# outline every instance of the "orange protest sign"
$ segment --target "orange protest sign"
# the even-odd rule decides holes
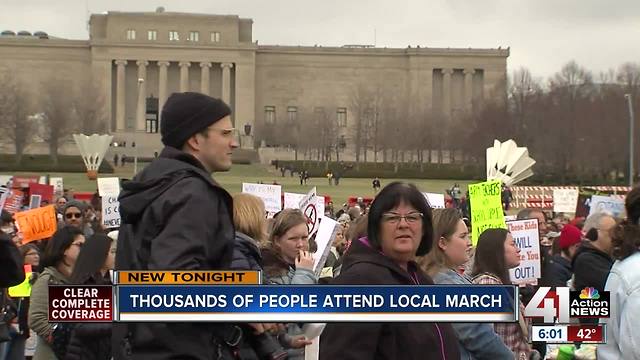
[[[47,206],[22,212],[18,212],[14,216],[18,229],[23,233],[23,243],[26,243],[50,237],[54,234],[57,229],[57,219],[54,205]]]

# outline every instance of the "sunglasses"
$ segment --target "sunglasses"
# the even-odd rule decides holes
[[[68,213],[64,216],[68,219],[76,218],[78,219],[82,217],[82,214],[80,213]]]

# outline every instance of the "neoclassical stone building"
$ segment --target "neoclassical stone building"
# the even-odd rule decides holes
[[[76,86],[89,82],[95,86],[103,114],[107,127],[119,143],[137,141],[141,155],[149,155],[160,148],[159,125],[161,121],[159,110],[170,93],[178,91],[197,91],[220,97],[232,105],[235,125],[242,135],[242,148],[254,148],[260,144],[261,135],[259,129],[281,121],[295,121],[299,114],[330,103],[336,112],[343,135],[349,136],[349,128],[353,118],[351,97],[355,86],[378,86],[382,83],[398,96],[406,98],[413,107],[434,109],[449,117],[459,111],[472,111],[472,105],[493,98],[500,100],[506,96],[506,63],[510,49],[381,48],[370,46],[323,47],[259,45],[253,38],[252,28],[253,20],[232,16],[164,12],[160,9],[155,12],[134,13],[114,12],[92,15],[90,19],[90,38],[86,40],[71,40],[56,38],[41,32],[36,33],[4,31],[0,37],[0,71],[17,71],[29,79],[37,97],[37,82],[52,75],[69,79]]]

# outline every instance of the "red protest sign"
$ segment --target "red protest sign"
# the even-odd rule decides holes
[[[12,185],[14,189],[29,188],[30,183],[38,183],[40,177],[37,175],[29,175],[27,176],[14,176]]]
[[[37,183],[29,183],[29,196],[37,195],[41,195],[41,202],[50,204],[53,203],[54,186],[50,185],[46,185]]]

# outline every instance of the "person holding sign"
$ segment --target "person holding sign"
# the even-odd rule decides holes
[[[367,236],[353,241],[345,256],[340,275],[334,279],[332,285],[362,284],[367,285],[426,285],[433,284],[431,278],[422,271],[415,262],[416,256],[422,256],[428,253],[432,245],[432,237],[433,233],[431,209],[425,197],[414,185],[401,182],[393,182],[382,189],[372,204],[368,218]],[[320,339],[320,359],[358,360],[363,359],[400,359],[415,360],[438,359],[460,359],[458,344],[454,330],[449,323],[329,323]]]
[[[460,274],[458,269],[468,262],[471,248],[471,241],[468,229],[462,218],[460,211],[456,209],[434,209],[434,238],[436,242],[427,255],[420,261],[423,268],[436,284],[450,284],[471,285],[471,281],[465,276]],[[457,334],[462,359],[485,359],[489,360],[498,359],[507,359],[513,356],[511,350],[505,346],[502,340],[494,331],[490,324],[480,323],[453,323],[452,325]]]
[[[517,267],[520,263],[520,251],[516,246],[512,236],[507,229],[487,229],[480,236],[476,247],[472,282],[476,284],[489,285],[506,285],[511,284],[509,273],[509,269]],[[540,359],[539,353],[531,347],[529,340],[529,323],[523,318],[524,310],[523,302],[519,300],[519,323],[494,323],[494,330],[502,339],[505,344],[513,353],[516,360]]]
[[[562,229],[558,242],[560,250],[560,254],[552,256],[546,265],[541,282],[543,286],[560,287],[567,286],[567,283],[571,278],[573,274],[571,262],[582,240],[582,231],[573,225],[567,224]]]
[[[227,171],[231,168],[233,151],[239,146],[231,118],[231,108],[221,100],[199,93],[172,93],[164,104],[160,129],[162,142],[165,146],[157,157],[130,181],[123,183],[119,199],[121,220],[116,261],[116,270],[220,270],[229,268],[233,254],[234,228],[232,218],[232,199],[229,193],[212,179],[211,173]],[[210,359],[213,354],[221,353],[220,359],[232,359],[235,346],[242,335],[235,325],[224,323],[132,323],[113,325],[114,359],[126,358],[125,352],[131,351],[130,359],[164,358],[177,357],[193,359]]]

